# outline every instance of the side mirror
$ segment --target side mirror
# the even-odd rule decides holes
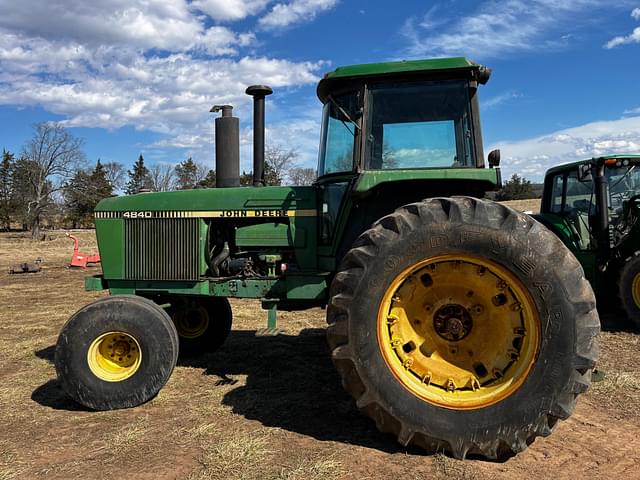
[[[593,181],[592,180],[591,164],[587,163],[584,164],[580,165],[578,168],[578,180],[581,182]]]
[[[499,167],[500,163],[501,154],[499,149],[498,149],[491,151],[488,156],[488,161],[490,168]]]

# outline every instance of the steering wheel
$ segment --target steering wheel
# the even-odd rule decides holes
[[[640,197],[640,195],[637,195],[635,190],[621,190],[623,191],[613,192],[610,195],[612,207],[614,203],[618,206],[621,206],[623,202],[628,201],[636,197]]]

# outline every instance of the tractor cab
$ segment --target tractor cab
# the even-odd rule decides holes
[[[637,220],[640,214],[640,155],[615,155],[572,163],[552,168],[545,174],[545,184],[541,212],[538,218],[558,234],[569,248],[580,258],[589,260],[585,269],[591,278],[596,276],[596,267],[605,268],[608,263],[620,257],[625,257],[634,253],[637,247]]]
[[[320,191],[322,213],[320,243],[331,247],[320,251],[320,263],[324,254],[339,259],[356,237],[383,213],[390,213],[400,206],[420,198],[451,194],[467,194],[480,197],[500,184],[499,157],[499,151],[492,152],[489,157],[489,168],[485,168],[479,116],[478,87],[489,80],[491,70],[463,58],[451,58],[349,66],[339,68],[325,75],[317,87],[317,94],[323,105],[323,110],[317,186]],[[338,245],[332,241],[337,235],[342,238]],[[342,228],[346,228],[345,235],[340,235]]]
[[[478,83],[485,83],[490,76],[487,70],[463,59],[458,60],[447,73],[439,69],[436,75],[425,73],[425,61],[413,62],[401,62],[383,76],[367,77],[366,70],[355,67],[339,69],[327,75],[318,87],[318,96],[324,102],[319,176],[355,171],[477,167],[483,167],[482,142],[479,129],[477,98],[476,94]],[[433,64],[439,61],[428,61]]]

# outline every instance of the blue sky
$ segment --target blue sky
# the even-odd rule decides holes
[[[213,167],[212,115],[207,112],[214,103],[233,103],[241,120],[241,146],[242,168],[251,168],[251,104],[243,89],[253,83],[266,83],[275,89],[267,104],[267,143],[298,150],[302,166],[316,165],[321,107],[315,96],[315,84],[323,73],[340,65],[391,60],[463,55],[493,68],[492,80],[480,91],[485,149],[501,148],[505,175],[516,172],[539,181],[546,168],[556,163],[609,153],[640,152],[640,91],[638,87],[640,51],[640,1],[570,0],[437,1],[257,0],[103,0],[99,5],[80,0],[0,0],[0,147],[18,153],[32,132],[32,123],[48,120],[61,121],[84,140],[88,160],[118,161],[129,167],[141,152],[149,163],[176,163],[190,156]]]

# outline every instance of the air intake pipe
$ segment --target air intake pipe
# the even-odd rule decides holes
[[[265,157],[264,153],[265,147],[265,97],[273,93],[273,91],[270,87],[263,85],[254,85],[247,88],[245,93],[253,97],[254,101],[253,149],[253,186],[265,186],[264,175],[264,167]]]
[[[239,161],[239,118],[231,116],[233,107],[229,105],[216,105],[211,108],[211,112],[222,111],[222,116],[215,119],[215,137],[216,167],[216,187],[219,188],[240,186]]]

